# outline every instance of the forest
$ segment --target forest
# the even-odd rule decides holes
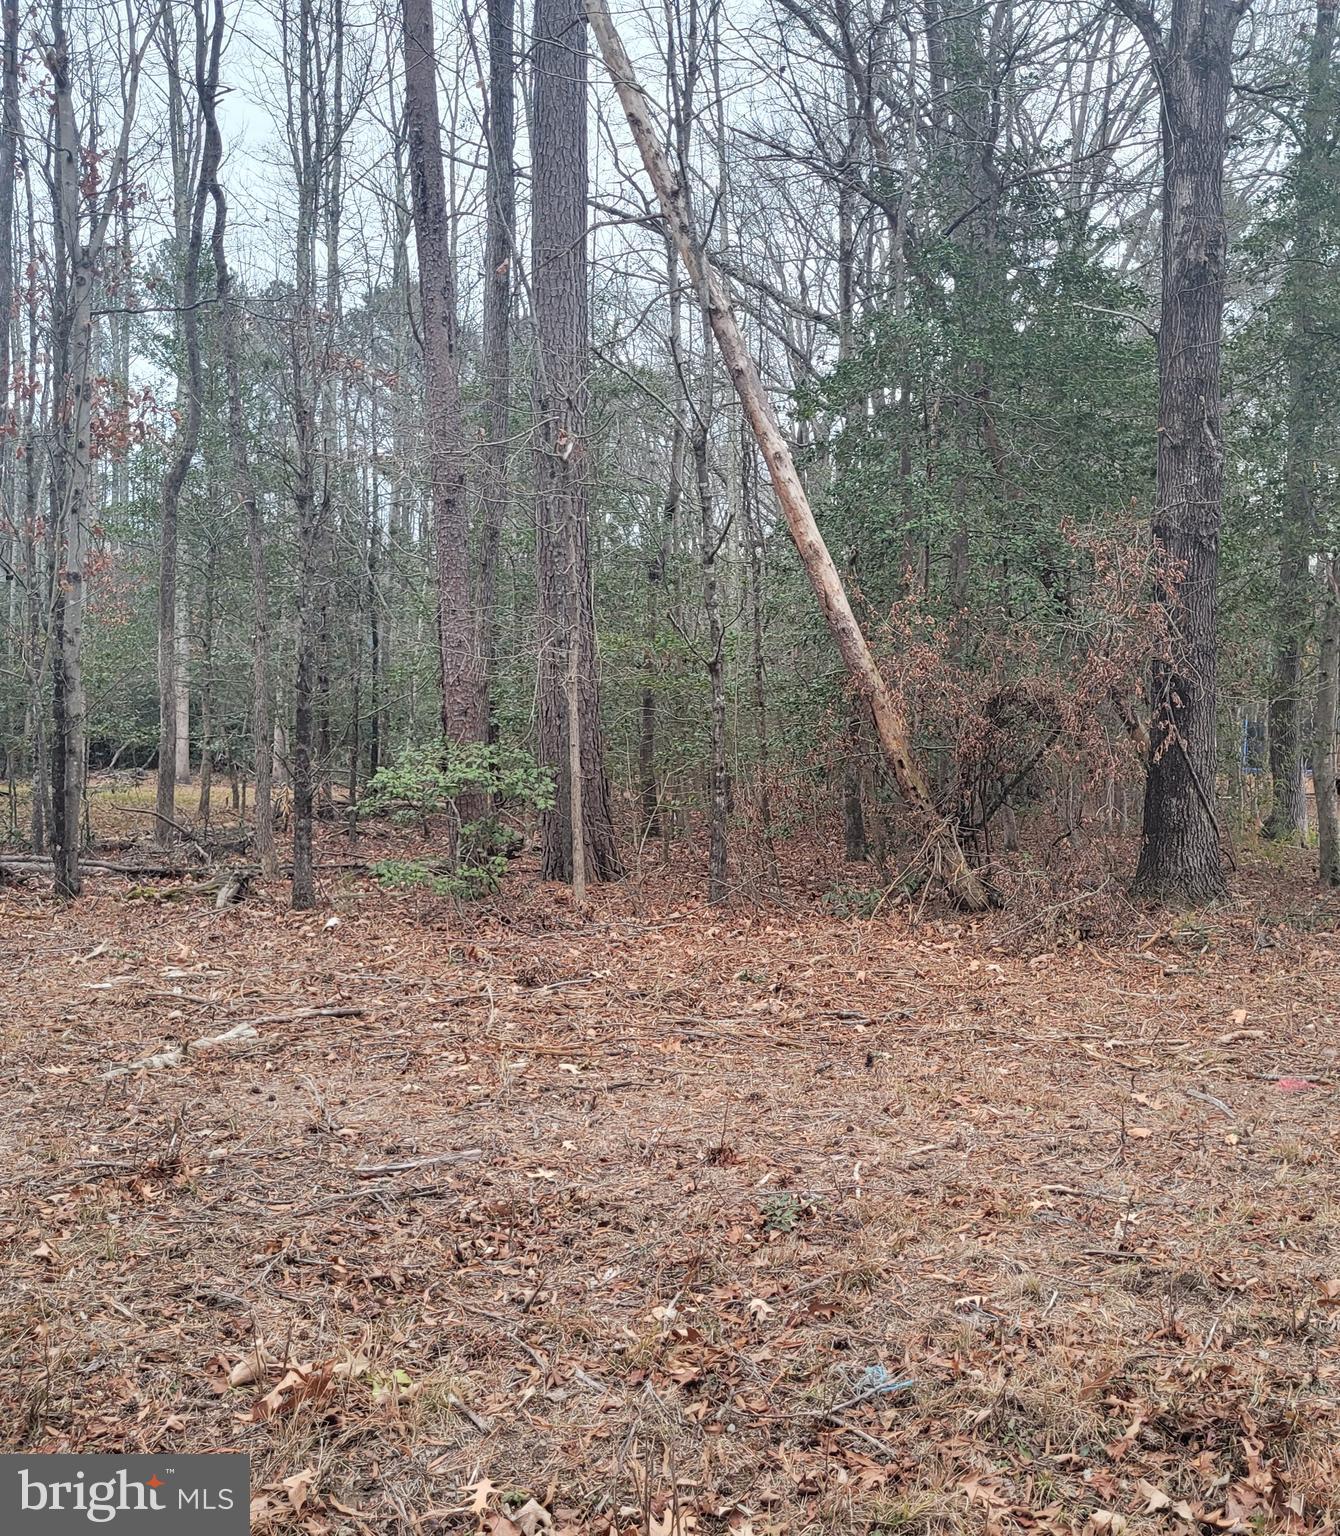
[[[353,0],[0,0],[0,719],[5,795],[0,841],[0,1449],[138,1458],[245,1451],[251,1531],[513,1536],[1013,1536],[1334,1536],[1340,1515],[1340,345],[1340,41],[1335,0]]]

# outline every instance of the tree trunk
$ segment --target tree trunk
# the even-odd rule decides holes
[[[496,584],[499,549],[509,503],[508,473],[511,389],[510,350],[515,218],[514,0],[487,0],[489,83],[486,125],[488,163],[486,178],[487,207],[484,267],[483,326],[483,362],[485,393],[485,442],[482,456],[483,522],[480,550],[479,615],[484,701],[492,725],[493,692],[497,662]]]
[[[179,377],[180,422],[162,487],[160,505],[159,636],[160,713],[155,844],[167,848],[174,832],[176,784],[190,779],[189,704],[189,606],[177,582],[179,509],[182,492],[199,444],[203,413],[203,376],[200,334],[199,300],[205,207],[222,152],[218,133],[207,131],[205,98],[216,96],[221,26],[206,32],[203,4],[195,4],[194,72],[196,103],[188,109],[180,82],[181,52],[174,25],[166,24],[165,36],[174,130],[184,129],[198,111],[204,133],[193,185],[190,180],[187,153],[178,154],[176,258],[179,263],[177,324],[185,364]]]
[[[541,761],[559,771],[557,805],[542,816],[543,872],[546,879],[571,879],[573,839],[569,725],[564,666],[569,646],[576,646],[580,703],[574,727],[580,742],[582,822],[587,877],[602,880],[622,875],[603,756],[595,631],[587,546],[588,407],[587,144],[586,42],[581,0],[538,0],[534,13],[532,136],[532,282],[538,353],[534,387],[537,554],[540,594],[539,746]],[[575,635],[563,636],[569,582],[578,594]]]
[[[765,554],[762,516],[759,502],[754,449],[747,422],[741,422],[741,502],[744,512],[751,627],[751,686],[756,738],[757,806],[761,844],[769,882],[775,888],[779,885],[780,875],[775,846],[771,789],[771,757],[764,642],[764,584]]]
[[[862,801],[862,777],[859,766],[849,758],[844,769],[843,782],[844,853],[847,862],[858,863],[867,861],[869,852]],[[852,736],[849,751],[854,754],[858,743]]]
[[[776,415],[733,314],[721,278],[694,240],[681,189],[657,138],[646,101],[603,0],[586,0],[587,14],[680,255],[701,296],[724,361],[769,468],[776,496],[831,632],[854,683],[871,710],[881,747],[902,793],[925,833],[928,851],[955,900],[974,911],[987,907],[991,896],[980,875],[969,867],[950,824],[936,808],[923,770],[912,749],[910,731],[858,625],[834,563],[819,530]]]
[[[657,595],[661,587],[663,547],[645,562],[646,584],[638,738],[639,844],[660,832],[659,790],[656,771],[657,712],[656,707],[657,647]]]
[[[673,413],[667,484],[660,534],[645,563],[646,584],[639,731],[640,838],[644,840],[661,832],[660,791],[656,772],[657,692],[660,664],[657,647],[660,616],[658,599],[664,589],[668,554],[678,523],[682,499],[685,428],[684,374],[681,366],[683,326],[682,290],[673,242],[666,238],[666,269],[669,310],[669,346],[673,375],[671,401]]]
[[[579,561],[574,521],[568,521],[568,542],[569,585],[567,597],[565,705],[568,731],[568,776],[572,894],[574,906],[580,909],[586,901],[587,869],[584,831],[584,788],[582,766],[580,637],[581,631],[582,587],[578,580]]]
[[[210,828],[213,766],[212,744],[213,722],[213,667],[214,599],[218,546],[211,532],[207,555],[202,604],[201,627],[200,728],[200,779],[197,812],[202,827],[202,837],[207,838]]]
[[[313,822],[315,795],[315,755],[318,666],[317,647],[319,616],[316,606],[315,588],[320,578],[315,566],[319,559],[320,526],[324,516],[314,492],[312,474],[312,426],[309,412],[299,411],[299,463],[294,493],[298,527],[299,562],[298,575],[298,624],[291,765],[293,813],[293,862],[290,899],[293,910],[309,910],[317,904],[313,860]],[[303,388],[301,371],[295,370],[298,391]]]
[[[1319,628],[1318,671],[1314,718],[1313,778],[1318,830],[1319,876],[1322,886],[1340,887],[1340,753],[1336,736],[1340,725],[1340,556],[1333,556],[1323,564],[1323,590],[1321,619]]]
[[[14,211],[19,129],[18,74],[18,14],[16,0],[2,0],[0,54],[3,83],[0,87],[0,469],[4,473],[0,491],[9,514],[11,572],[22,572],[28,542],[19,515],[16,412],[13,400],[11,354],[15,333]],[[28,676],[26,613],[28,598],[21,578],[7,581],[6,663],[11,676]],[[25,730],[26,705],[19,694],[12,694],[6,713],[6,774],[9,793],[11,838],[18,836],[17,776]]]
[[[50,539],[54,586],[52,610],[53,642],[52,841],[56,895],[70,900],[82,889],[79,865],[86,756],[86,704],[82,664],[82,629],[90,516],[93,297],[97,271],[115,201],[125,172],[143,54],[133,20],[129,23],[124,71],[125,93],[118,143],[104,162],[98,199],[89,198],[85,154],[93,147],[82,142],[72,94],[69,39],[66,33],[62,0],[52,0],[52,43],[46,58],[52,75],[53,167],[58,274],[53,309],[60,367],[55,381],[58,425]]]
[[[377,472],[374,465],[370,491],[371,500],[368,536],[368,552],[366,573],[367,589],[366,597],[369,619],[369,685],[371,693],[371,706],[368,716],[368,771],[371,778],[382,765],[383,667],[382,622],[380,584],[381,516]],[[373,437],[376,442],[375,391],[373,397]]]
[[[1141,0],[1120,0],[1150,49],[1162,96],[1163,306],[1159,329],[1159,408],[1154,542],[1163,563],[1155,595],[1166,616],[1169,654],[1154,661],[1150,690],[1150,752],[1145,792],[1142,847],[1132,890],[1155,900],[1196,903],[1220,898],[1226,885],[1215,800],[1216,748],[1216,594],[1223,487],[1220,360],[1227,240],[1223,195],[1233,37],[1241,12],[1238,0],[1174,0],[1167,38]]]
[[[1315,443],[1322,412],[1321,381],[1327,352],[1334,344],[1324,332],[1322,223],[1340,193],[1335,164],[1327,149],[1334,130],[1334,70],[1331,60],[1336,30],[1336,0],[1318,0],[1309,58],[1302,139],[1294,179],[1293,236],[1285,278],[1285,301],[1289,316],[1287,433],[1269,727],[1272,799],[1264,830],[1271,839],[1299,841],[1304,823],[1301,740],[1301,660],[1310,607],[1308,568],[1317,486]]]
[[[191,611],[189,594],[178,585],[176,589],[174,639],[175,684],[173,702],[175,725],[172,754],[176,782],[189,783],[191,776],[190,734],[191,700]]]
[[[232,494],[243,513],[249,554],[253,608],[253,697],[252,738],[255,781],[253,846],[265,877],[272,878],[278,873],[274,836],[272,780],[275,722],[270,650],[269,588],[264,524],[251,473],[242,398],[239,324],[226,248],[227,200],[218,176],[218,159],[207,187],[215,207],[210,244],[218,302],[218,339],[224,365],[227,435]],[[204,100],[205,135],[219,138],[215,95],[209,92]],[[215,26],[220,22],[221,0],[214,0]]]
[[[3,20],[2,58],[3,62],[3,84],[0,88],[0,429],[7,444],[13,437],[14,411],[11,403],[13,370],[11,366],[15,280],[14,263],[14,208],[19,125],[18,37],[20,24],[17,0],[3,0],[0,10]],[[10,506],[17,507],[17,497],[11,482],[6,500]]]
[[[465,428],[459,376],[459,348],[449,206],[443,169],[431,0],[403,0],[403,42],[405,61],[405,109],[413,219],[418,260],[425,387],[425,418],[436,547],[439,652],[442,680],[442,718],[445,740],[455,745],[485,740],[486,708],[470,577]],[[461,809],[462,820],[474,819],[469,810]]]
[[[727,764],[725,668],[725,632],[722,618],[716,558],[726,531],[717,529],[710,475],[708,430],[712,391],[705,387],[693,439],[695,473],[701,519],[703,599],[708,628],[706,665],[709,687],[709,903],[718,904],[727,898],[729,788]],[[711,370],[710,335],[708,331],[704,356],[704,370]]]
[[[50,813],[49,765],[45,700],[49,649],[42,631],[42,618],[50,600],[45,586],[52,568],[49,562],[43,571],[38,533],[42,472],[38,447],[42,428],[37,409],[37,390],[31,387],[24,392],[23,417],[24,498],[23,507],[23,565],[25,585],[25,651],[31,778],[30,848],[36,856],[46,852]],[[39,331],[42,296],[38,283],[28,283],[26,304],[27,336],[26,361],[29,381],[39,379]],[[27,250],[36,248],[36,215],[31,168],[25,146],[23,156]]]

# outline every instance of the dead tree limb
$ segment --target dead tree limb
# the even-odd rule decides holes
[[[871,710],[883,755],[905,801],[925,830],[932,867],[958,905],[981,911],[993,902],[991,890],[966,859],[953,826],[935,804],[924,769],[913,751],[909,726],[875,660],[817,524],[778,419],[735,318],[723,280],[703,250],[690,217],[686,192],[671,166],[654,123],[651,110],[604,0],[584,0],[586,15],[657,196],[670,235],[698,293],[725,364],[768,468],[776,497],[836,645],[856,687]]]

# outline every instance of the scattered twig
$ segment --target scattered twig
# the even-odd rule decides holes
[[[359,1178],[383,1177],[446,1163],[474,1161],[483,1157],[482,1149],[472,1148],[449,1153],[430,1156],[403,1162],[378,1165],[368,1165],[356,1167],[351,1171]]]
[[[1232,1121],[1237,1118],[1233,1110],[1221,1099],[1199,1090],[1183,1087],[1182,1092],[1188,1097],[1207,1104],[1216,1109]]]

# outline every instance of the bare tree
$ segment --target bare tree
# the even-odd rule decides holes
[[[221,147],[216,91],[202,93],[206,141],[213,139],[218,146],[207,187],[215,209],[210,244],[218,302],[218,338],[224,365],[226,426],[233,497],[243,514],[249,555],[253,608],[252,662],[253,672],[252,737],[255,775],[253,845],[265,876],[272,877],[277,873],[272,786],[275,700],[270,649],[270,600],[264,522],[251,469],[243,407],[241,356],[242,334],[226,240],[228,209],[226,194],[218,176]],[[202,28],[202,0],[195,0],[198,32]],[[213,0],[216,27],[222,14],[222,0]]]
[[[286,93],[285,125],[297,203],[294,293],[286,330],[288,404],[291,422],[291,490],[297,533],[296,605],[297,609],[293,725],[289,756],[293,803],[293,865],[290,900],[294,910],[308,910],[317,903],[313,859],[313,819],[319,770],[317,712],[320,687],[322,616],[328,602],[327,528],[331,514],[330,462],[321,455],[319,411],[331,316],[318,305],[316,252],[322,197],[332,135],[344,132],[344,124],[330,117],[331,102],[318,88],[333,45],[332,28],[312,0],[297,0],[296,14],[286,0],[280,18]]]
[[[925,774],[913,751],[909,727],[874,659],[818,527],[775,412],[734,317],[721,278],[696,241],[681,187],[658,140],[645,97],[603,0],[585,0],[588,18],[681,258],[699,292],[728,373],[737,390],[768,467],[778,501],[831,632],[856,687],[871,709],[881,747],[903,796],[922,825],[937,872],[958,902],[976,911],[987,907],[991,895],[980,875],[969,867],[952,828],[935,806]]]
[[[1336,0],[1319,0],[1309,51],[1299,149],[1293,180],[1293,232],[1287,261],[1284,296],[1289,322],[1286,444],[1274,655],[1269,712],[1269,742],[1272,800],[1264,831],[1272,839],[1300,839],[1303,826],[1302,756],[1300,749],[1301,680],[1303,641],[1310,614],[1308,569],[1316,509],[1316,439],[1322,413],[1321,384],[1327,354],[1335,345],[1324,324],[1323,221],[1335,207],[1340,188],[1335,161],[1336,115],[1336,67],[1332,58],[1336,34]]]
[[[405,61],[405,107],[412,208],[418,260],[425,386],[425,418],[435,533],[443,728],[447,742],[458,744],[484,740],[486,705],[470,574],[466,442],[459,373],[459,346],[454,259],[442,150],[431,0],[403,0],[403,42]]]
[[[708,679],[709,700],[708,769],[709,856],[708,901],[716,904],[727,897],[729,791],[726,720],[725,643],[718,560],[730,530],[730,508],[724,521],[718,519],[713,485],[711,453],[716,401],[712,332],[705,303],[700,308],[701,337],[701,377],[691,395],[685,387],[687,372],[677,315],[671,317],[671,363],[677,378],[677,405],[688,403],[691,429],[689,435],[699,513],[699,555],[706,636],[700,657]],[[679,186],[683,193],[685,218],[692,227],[694,243],[702,249],[706,238],[700,228],[692,182],[693,131],[708,39],[699,0],[687,0],[687,6],[667,7],[667,57],[671,118]],[[672,303],[679,304],[679,288],[671,271]],[[668,257],[673,270],[673,242]],[[676,435],[681,431],[677,408]]]
[[[52,841],[57,895],[69,900],[80,892],[81,811],[86,773],[86,708],[82,648],[86,566],[90,535],[91,429],[94,289],[113,212],[126,192],[125,179],[141,69],[154,29],[152,23],[142,39],[135,0],[126,0],[124,65],[120,130],[99,182],[89,183],[85,160],[98,146],[80,134],[63,0],[52,0],[49,58],[53,97],[53,187],[57,259],[54,302],[57,368],[57,450],[52,531],[57,562],[51,627],[56,653],[53,675],[52,791],[53,809]]]
[[[183,352],[180,391],[184,407],[161,491],[159,593],[159,728],[156,845],[166,849],[175,829],[175,798],[178,762],[178,521],[182,491],[196,455],[202,426],[204,386],[201,349],[200,298],[205,208],[216,180],[222,148],[214,114],[223,32],[222,9],[217,7],[212,28],[206,29],[201,1],[195,0],[195,33],[193,49],[194,103],[191,114],[199,114],[201,146],[186,186],[186,224],[184,246],[175,253],[181,265],[178,277],[178,321]],[[164,7],[163,41],[170,75],[177,80],[181,70],[181,52],[170,1]],[[186,95],[178,80],[176,95]]]

